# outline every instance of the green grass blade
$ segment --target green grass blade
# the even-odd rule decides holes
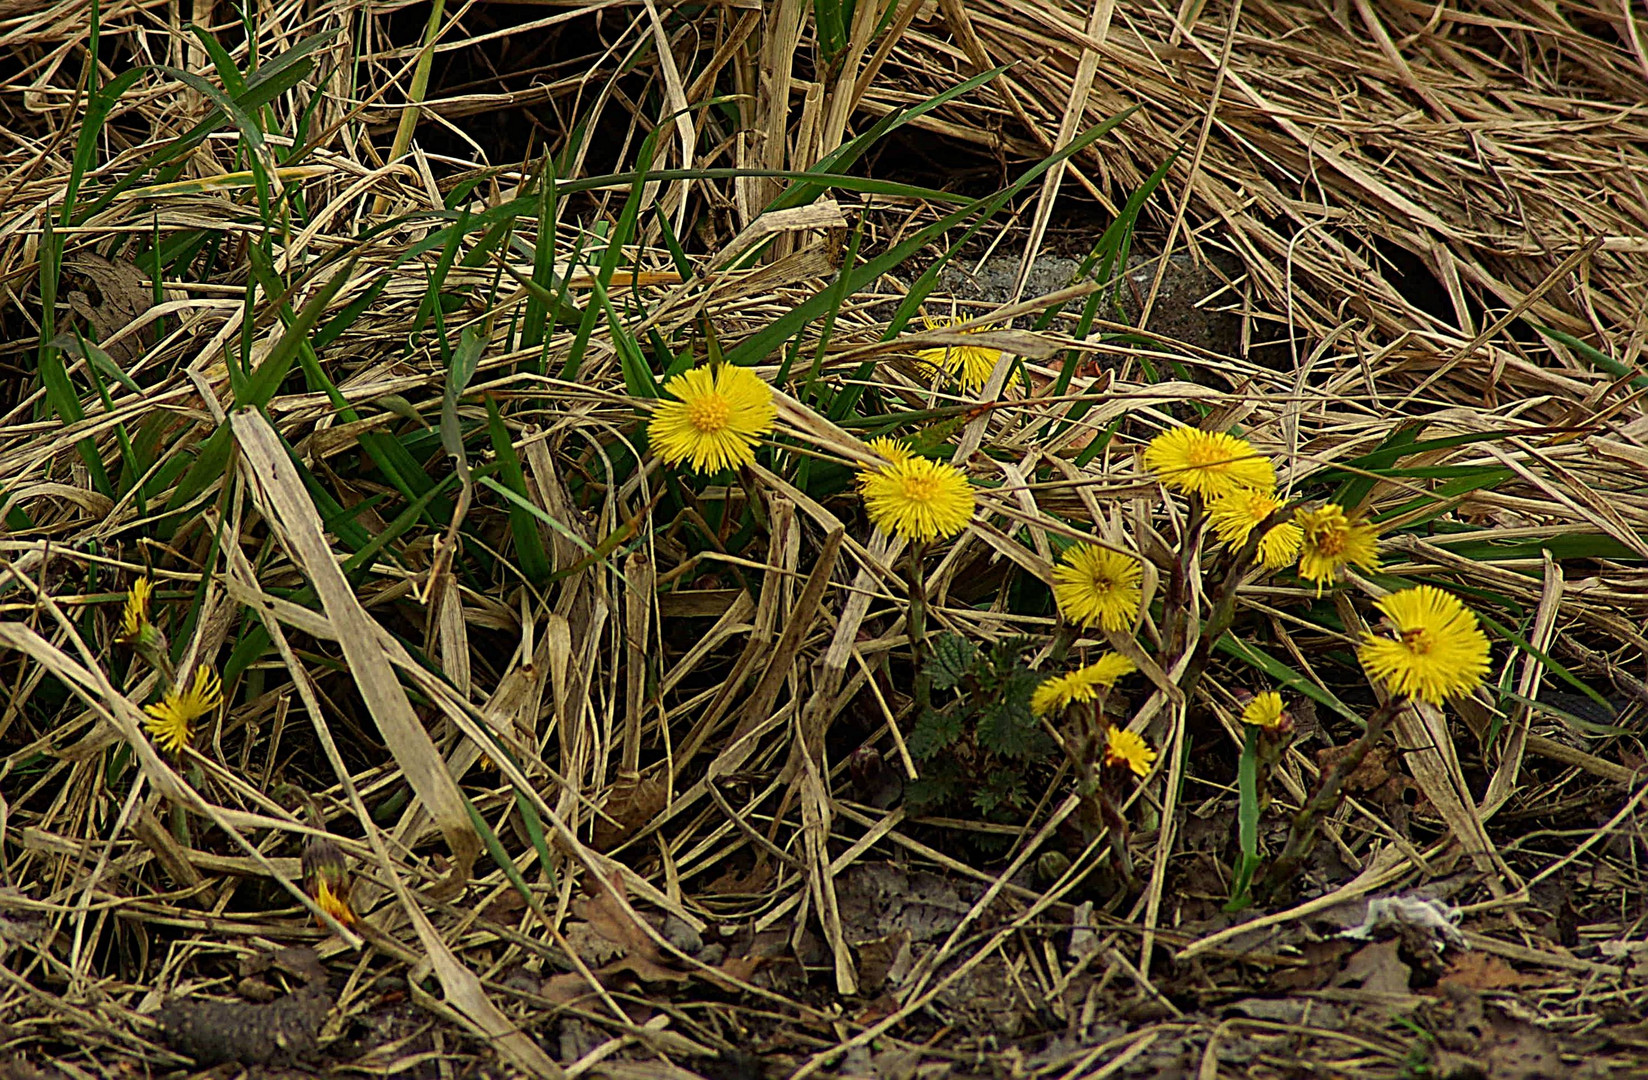
[[[65,189],[61,221],[65,226],[74,220],[78,192],[96,154],[100,135],[109,113],[126,90],[147,72],[143,67],[122,72],[90,97],[81,125],[78,142]]]
[[[602,290],[607,289],[622,259],[624,245],[634,233],[644,196],[646,174],[651,166],[658,128],[653,130],[643,141],[639,152],[638,167],[627,198],[609,238],[594,277],[595,285]],[[598,304],[587,304],[560,377],[568,381],[575,381],[595,325]]]
[[[534,515],[523,508],[532,504],[527,500],[525,478],[512,441],[493,397],[487,395],[486,400],[489,429],[503,486],[515,497],[510,500],[509,511],[511,530],[522,572],[529,582],[539,586],[547,583],[554,570],[544,549]]]
[[[1252,878],[1258,866],[1257,839],[1259,816],[1257,772],[1258,762],[1258,746],[1261,730],[1256,726],[1244,725],[1245,735],[1238,765],[1238,841],[1239,855],[1233,878],[1229,902],[1224,910],[1232,913],[1246,908],[1249,904],[1249,894]]]
[[[1225,633],[1216,644],[1219,651],[1244,662],[1266,674],[1274,682],[1320,704],[1361,725],[1366,722],[1360,714],[1347,706],[1334,695],[1258,647]]]
[[[61,422],[68,426],[86,419],[79,397],[63,363],[60,350],[52,344],[55,337],[55,317],[63,247],[63,234],[54,232],[49,218],[44,221],[44,233],[39,250],[39,285],[41,298],[40,337],[36,369],[49,406]],[[88,438],[76,441],[76,451],[86,466],[97,490],[112,498],[114,493],[94,440]]]
[[[1630,385],[1635,388],[1648,387],[1648,377],[1639,373],[1642,369],[1623,364],[1571,334],[1537,323],[1531,323],[1535,330],[1570,348],[1595,367],[1617,378],[1631,377]]]
[[[214,34],[199,26],[191,24],[188,29],[207,53],[227,93],[232,97],[239,97],[245,94],[247,87],[246,82],[231,56],[221,45]]]
[[[267,405],[286,378],[298,356],[300,346],[306,343],[310,334],[332,300],[349,281],[357,264],[357,257],[349,256],[344,263],[304,305],[271,350],[250,376],[246,397],[236,401],[237,407],[254,406],[261,408]]]

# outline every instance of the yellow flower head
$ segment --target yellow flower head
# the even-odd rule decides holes
[[[136,579],[128,592],[122,616],[119,640],[128,643],[134,643],[141,639],[146,629],[152,629],[150,614],[150,603],[155,584],[144,575]]]
[[[870,450],[889,464],[896,465],[907,461],[916,456],[902,441],[891,437],[883,436],[871,440],[867,446]],[[878,474],[881,466],[860,469],[857,475],[857,483],[861,492],[865,489],[866,485]]]
[[[1054,569],[1053,591],[1059,611],[1068,621],[1085,628],[1098,625],[1108,630],[1123,630],[1131,625],[1139,610],[1142,600],[1142,565],[1137,558],[1092,545],[1079,544],[1066,551]]]
[[[753,462],[755,439],[772,431],[776,411],[769,386],[749,368],[725,364],[715,368],[696,368],[669,379],[663,390],[677,399],[659,404],[647,428],[652,447],[670,466],[688,461],[695,472],[710,473]]]
[[[218,676],[207,664],[200,664],[192,683],[186,690],[175,684],[166,692],[161,701],[146,706],[145,728],[161,750],[174,754],[190,740],[193,722],[215,710],[221,703],[221,684]]]
[[[319,907],[345,926],[357,926],[359,921],[349,902],[351,885],[343,853],[336,843],[328,837],[312,836],[306,844],[301,860],[304,888]]]
[[[1115,653],[1105,653],[1096,661],[1076,671],[1044,680],[1032,694],[1031,708],[1034,715],[1039,716],[1060,710],[1073,703],[1097,700],[1100,689],[1108,689],[1119,678],[1136,670],[1134,662],[1126,657]]]
[[[1136,733],[1112,725],[1108,733],[1104,761],[1105,765],[1124,766],[1140,777],[1147,775],[1158,754]]]
[[[1357,653],[1368,675],[1385,683],[1391,691],[1437,705],[1446,699],[1468,694],[1479,686],[1489,670],[1489,642],[1479,627],[1478,618],[1453,595],[1431,586],[1423,585],[1390,594],[1375,603],[1397,634],[1394,639],[1368,633]]]
[[[975,493],[965,475],[952,465],[913,456],[889,464],[860,478],[860,487],[871,522],[884,532],[896,534],[912,540],[927,541],[951,536],[963,530],[971,519],[975,504]]]
[[[1218,538],[1233,550],[1245,544],[1252,530],[1286,504],[1268,489],[1242,489],[1220,496],[1210,502],[1208,507],[1209,519]],[[1263,566],[1273,570],[1288,566],[1297,559],[1302,537],[1300,528],[1290,521],[1284,521],[1268,529],[1259,542],[1258,554]]]
[[[1246,706],[1241,717],[1241,722],[1246,725],[1264,728],[1276,728],[1281,726],[1284,713],[1283,702],[1278,692],[1266,691],[1255,696]]]
[[[1292,522],[1282,522],[1268,530],[1260,540],[1258,553],[1261,563],[1268,569],[1276,570],[1287,566],[1298,560],[1303,540],[1303,533],[1299,526]]]
[[[1181,427],[1165,431],[1153,438],[1143,456],[1144,465],[1165,485],[1187,493],[1194,492],[1210,498],[1245,489],[1269,490],[1274,488],[1275,476],[1271,462],[1262,456],[1245,440],[1223,433]]]
[[[1001,350],[979,345],[961,345],[920,350],[914,354],[917,358],[949,374],[956,376],[965,390],[974,391],[984,386],[1002,355]],[[946,330],[966,320],[956,319],[941,321],[928,317],[924,320],[928,330]],[[964,334],[976,332],[985,326],[959,331]]]
[[[319,907],[345,926],[356,926],[359,921],[346,898],[333,893],[328,882],[321,881],[313,898]]]
[[[1335,580],[1345,565],[1355,565],[1369,571],[1376,570],[1379,565],[1375,530],[1362,519],[1349,519],[1340,505],[1328,503],[1318,508],[1298,511],[1293,520],[1302,532],[1299,562],[1299,575],[1316,583],[1320,593],[1322,586]]]

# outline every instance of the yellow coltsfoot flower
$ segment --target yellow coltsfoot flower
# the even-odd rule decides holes
[[[770,387],[749,368],[724,364],[714,368],[696,368],[668,380],[663,390],[677,400],[660,403],[648,426],[649,442],[662,459],[671,466],[686,462],[698,473],[712,473],[753,462],[756,439],[771,432],[776,411]]]
[[[1367,633],[1357,655],[1368,675],[1383,682],[1393,692],[1440,706],[1445,699],[1467,695],[1481,684],[1489,669],[1489,643],[1476,617],[1457,597],[1433,586],[1423,585],[1395,592],[1375,602],[1397,635],[1394,639]]]
[[[1094,662],[1076,671],[1046,679],[1034,691],[1031,698],[1032,714],[1040,716],[1060,710],[1075,702],[1089,702],[1097,699],[1101,689],[1108,689],[1120,678],[1137,670],[1133,661],[1119,654],[1105,653]]]
[[[886,435],[872,439],[868,444],[868,448],[888,465],[897,465],[918,456],[901,440]],[[885,465],[862,468],[857,472],[857,485],[861,493],[869,481],[876,476]]]
[[[1104,761],[1106,765],[1128,768],[1139,777],[1146,776],[1158,755],[1140,735],[1112,725],[1108,733]]]
[[[1143,455],[1144,465],[1166,486],[1188,493],[1195,492],[1209,499],[1245,489],[1272,490],[1276,484],[1272,463],[1257,452],[1249,442],[1225,433],[1204,431],[1187,426],[1162,432],[1152,439]]]
[[[161,701],[144,706],[148,717],[143,724],[161,751],[175,753],[191,739],[193,721],[212,713],[222,702],[221,683],[217,674],[207,664],[200,664],[191,684],[186,690],[176,683],[166,692]]]
[[[1001,350],[981,345],[962,345],[919,350],[914,355],[920,360],[956,377],[966,391],[976,391],[985,385],[1002,355]],[[926,316],[924,320],[927,330],[947,330],[966,320],[956,319],[941,321]],[[973,333],[987,327],[977,327],[959,332],[965,334]]]
[[[875,470],[867,470],[860,478],[860,488],[871,522],[884,532],[923,542],[949,537],[963,530],[971,519],[976,501],[975,493],[965,474],[952,465],[916,456],[910,456]]]
[[[1231,492],[1216,498],[1208,504],[1209,519],[1217,538],[1233,551],[1246,543],[1251,532],[1285,504],[1272,490],[1246,489]],[[1268,569],[1279,569],[1291,564],[1297,559],[1303,536],[1299,527],[1291,521],[1283,521],[1269,528],[1260,541],[1257,553],[1262,564]]]
[[[1299,562],[1299,576],[1316,583],[1319,593],[1323,586],[1336,580],[1341,570],[1348,565],[1355,565],[1367,571],[1378,570],[1377,538],[1374,529],[1362,519],[1350,519],[1340,505],[1329,503],[1314,509],[1297,511],[1293,521],[1301,531]]]
[[[1107,630],[1123,630],[1132,625],[1142,602],[1142,565],[1137,558],[1089,544],[1078,544],[1065,552],[1054,569],[1053,591],[1059,612],[1073,624],[1085,628],[1097,625]]]
[[[155,631],[150,616],[151,600],[155,584],[145,575],[132,582],[123,611],[118,641],[130,644],[138,642],[146,631]]]
[[[1256,695],[1248,702],[1241,716],[1241,722],[1245,725],[1269,729],[1281,727],[1286,714],[1280,694],[1274,691],[1266,691]]]
[[[354,927],[361,922],[349,903],[351,884],[342,850],[330,837],[312,836],[305,845],[301,860],[304,889],[321,909],[345,926]]]

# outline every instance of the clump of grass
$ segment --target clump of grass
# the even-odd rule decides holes
[[[495,989],[507,965],[569,962],[563,920],[584,887],[636,956],[696,971],[631,905],[653,905],[696,934],[712,923],[817,922],[838,992],[856,992],[856,960],[833,890],[848,865],[897,845],[1004,887],[1030,861],[1052,870],[1025,920],[970,946],[979,961],[1051,904],[1107,880],[1143,940],[1135,980],[1148,989],[1154,932],[1176,892],[1190,791],[1230,818],[1229,907],[1280,906],[1322,882],[1311,856],[1324,839],[1371,865],[1375,854],[1341,825],[1346,779],[1394,734],[1438,819],[1492,873],[1548,871],[1579,849],[1493,852],[1493,814],[1551,789],[1537,756],[1612,782],[1631,776],[1605,749],[1626,730],[1599,685],[1630,687],[1644,650],[1631,584],[1645,555],[1632,367],[1584,338],[1624,313],[1620,251],[1534,245],[1428,232],[1470,215],[1379,225],[1346,177],[1381,177],[1379,205],[1434,207],[1474,188],[1452,150],[1415,165],[1412,139],[1375,162],[1354,145],[1277,219],[1221,193],[1294,191],[1296,155],[1256,99],[1178,156],[1193,99],[1117,29],[1104,54],[1136,97],[1065,92],[1090,63],[994,65],[1022,28],[1009,17],[950,28],[970,67],[903,8],[794,8],[796,41],[756,41],[738,8],[651,10],[589,57],[588,78],[541,89],[571,120],[519,164],[430,154],[414,136],[476,104],[430,88],[436,56],[468,46],[441,4],[402,57],[372,44],[373,13],[319,31],[272,10],[176,42],[190,68],[134,66],[131,42],[158,42],[140,10],[94,5],[31,31],[49,57],[0,208],[9,381],[0,434],[0,640],[13,694],[0,720],[5,827],[0,877],[60,928],[14,970],[35,996],[64,992],[78,1024],[89,977],[115,1011],[214,950],[319,932],[371,945],[354,985],[427,957],[452,1016],[530,1075],[554,1071]],[[1117,300],[1140,223],[1168,248],[1214,220],[1240,234],[1245,309],[1288,339],[1249,358],[1217,357],[1122,318]],[[1115,209],[1067,289],[941,322],[940,272],[1072,170]],[[982,198],[876,176],[872,155],[899,128],[984,136],[957,123],[1006,103],[988,122],[1013,164]],[[1335,222],[1355,220],[1442,259],[1457,324],[1442,325],[1375,278]],[[1495,176],[1584,236],[1626,236],[1623,200],[1539,187],[1542,169]],[[905,802],[857,829],[836,781],[861,745],[905,780]],[[1598,740],[1583,751],[1548,735],[1547,682],[1604,711],[1561,722]],[[1309,701],[1350,749],[1317,768],[1290,713]],[[711,978],[775,1014],[812,1017],[814,1005],[748,983],[735,965]],[[1201,70],[1178,25],[1142,11],[1127,33],[1170,36],[1183,70]],[[643,1037],[597,972],[581,972],[615,1034]],[[274,796],[284,785],[318,794],[308,823]],[[1027,91],[1065,130],[1031,139]],[[965,844],[926,823],[936,814],[993,842]],[[1553,346],[1515,335],[1508,296]],[[1487,125],[1503,105],[1475,97],[1457,114]],[[1487,787],[1465,776],[1455,740],[1481,757]],[[1582,305],[1557,287],[1588,258]],[[1250,95],[1272,76],[1232,55]],[[924,959],[917,987],[957,953],[948,945]],[[807,83],[801,126],[787,113],[795,76]],[[1526,150],[1521,119],[1493,137]]]

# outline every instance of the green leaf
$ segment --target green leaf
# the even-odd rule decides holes
[[[522,572],[530,583],[540,586],[548,582],[553,572],[549,558],[544,549],[534,516],[523,507],[531,505],[527,498],[524,474],[507,428],[503,421],[495,400],[488,394],[486,400],[489,429],[503,486],[515,496],[509,507],[510,524]]]
[[[821,56],[826,65],[833,65],[842,51],[848,46],[847,33],[852,21],[855,4],[854,0],[814,0],[813,4],[816,38]]]
[[[1258,647],[1226,633],[1216,643],[1217,649],[1264,672],[1274,681],[1329,708],[1360,725],[1366,724],[1361,714],[1347,706],[1332,694]]]
[[[1636,388],[1648,387],[1648,377],[1637,373],[1642,369],[1625,365],[1574,336],[1539,323],[1532,323],[1536,330],[1572,349],[1595,367],[1617,378],[1631,377],[1630,385]]]
[[[1230,913],[1245,909],[1250,904],[1249,891],[1253,875],[1258,867],[1257,840],[1259,816],[1257,772],[1258,766],[1258,743],[1262,730],[1254,726],[1246,726],[1243,746],[1238,765],[1238,833],[1239,859],[1234,872],[1230,898],[1225,910]]]
[[[929,709],[920,716],[911,732],[906,738],[906,745],[913,757],[920,759],[930,758],[955,742],[962,734],[962,725],[959,717],[946,710]]]
[[[944,632],[932,642],[932,654],[926,664],[934,689],[946,690],[953,689],[970,670],[976,657],[976,648],[970,641],[958,635]]]
[[[976,729],[980,747],[1004,757],[1020,760],[1032,757],[1042,748],[1043,736],[1027,705],[1028,693],[1020,694],[1014,686],[1014,691],[991,703],[980,713]],[[1034,674],[1026,673],[1031,687],[1036,683]]]
[[[931,808],[952,802],[966,787],[952,758],[940,757],[924,763],[920,777],[906,784],[905,791],[906,803],[913,813],[922,813]]]

